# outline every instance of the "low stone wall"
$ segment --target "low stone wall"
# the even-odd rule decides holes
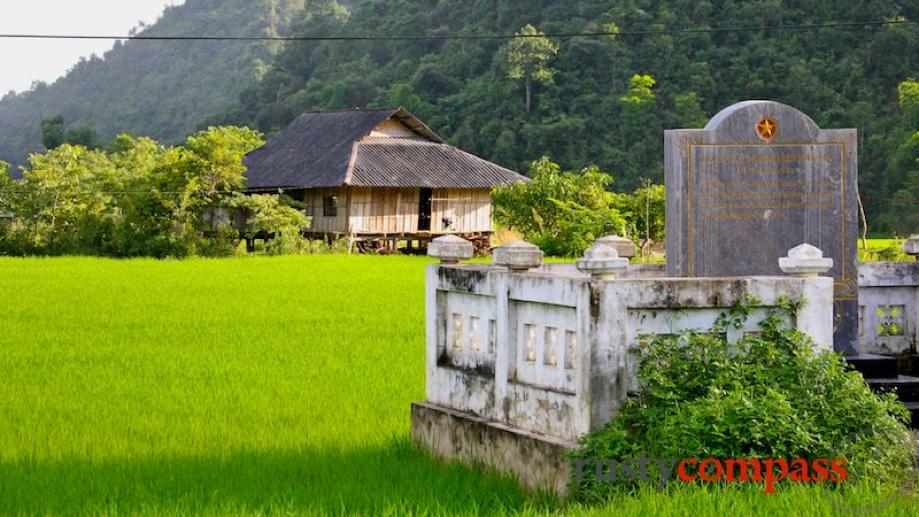
[[[519,482],[527,487],[545,489],[560,493],[565,491],[571,475],[570,464],[564,456],[564,452],[574,447],[573,443],[531,433],[454,410],[426,403],[414,403],[411,408],[412,436],[415,442],[425,445],[431,452],[444,459],[489,467],[501,471],[515,474]]]
[[[748,332],[756,332],[770,308],[778,307],[780,296],[809,301],[793,325],[812,336],[819,347],[832,350],[832,280],[827,278],[764,277],[687,279],[673,278],[593,280],[588,277],[571,278],[541,273],[514,273],[505,269],[476,265],[429,266],[427,281],[427,401],[535,433],[571,441],[609,421],[635,384],[635,363],[629,348],[640,346],[644,334],[673,334],[687,330],[709,332],[720,315],[736,303],[752,297],[761,300],[764,307],[754,310],[741,329],[729,328],[727,338],[733,342]]]
[[[890,355],[916,353],[919,349],[919,262],[911,263],[865,263],[859,265],[859,349],[860,353]]]
[[[819,349],[833,350],[833,278],[815,276],[831,266],[815,247],[805,247],[783,260],[783,269],[797,276],[725,278],[663,278],[659,267],[632,267],[609,245],[599,242],[577,264],[541,265],[541,252],[527,243],[513,243],[495,252],[495,265],[460,265],[455,262],[472,254],[467,245],[455,239],[437,240],[432,252],[445,263],[429,266],[426,275],[426,401],[412,406],[412,426],[414,439],[441,457],[489,465],[516,474],[524,485],[563,490],[568,470],[560,451],[573,447],[581,436],[611,421],[629,394],[637,389],[635,347],[640,347],[650,334],[675,334],[683,331],[712,332],[717,320],[735,305],[755,297],[760,303],[738,329],[730,325],[724,332],[731,343],[760,330],[760,322],[786,299],[808,301],[790,324],[811,336]]]

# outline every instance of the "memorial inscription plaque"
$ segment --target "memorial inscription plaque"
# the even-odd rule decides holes
[[[702,130],[682,129],[665,132],[665,159],[667,200],[666,239],[669,276],[701,277],[782,275],[777,262],[789,249],[802,243],[814,245],[835,261],[830,274],[836,279],[836,350],[854,353],[857,328],[857,132],[853,129],[821,130],[810,117],[792,107],[771,101],[742,101],[721,111]]]

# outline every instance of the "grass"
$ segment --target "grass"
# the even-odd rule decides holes
[[[859,260],[862,262],[912,262],[914,259],[903,252],[904,239],[882,238],[874,238],[872,239],[867,239],[867,249],[864,248],[863,242],[860,238],[857,245],[859,252]]]
[[[492,472],[436,461],[413,447],[409,439],[409,403],[424,398],[423,258],[317,256],[298,257],[173,261],[82,259],[0,259],[0,514],[274,514],[320,513],[407,514],[580,513],[587,510],[546,496],[534,497],[520,490],[513,481]],[[754,490],[718,492],[696,490],[626,496],[606,507],[629,514],[703,512],[711,507],[736,511],[799,508],[804,514],[829,514],[840,505],[879,503],[897,511],[916,510],[915,499],[874,493],[866,489],[838,492],[798,489],[767,497]]]

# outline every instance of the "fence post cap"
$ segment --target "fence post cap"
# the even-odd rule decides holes
[[[635,257],[638,253],[638,248],[631,239],[617,235],[609,235],[600,238],[595,241],[597,243],[603,243],[612,245],[616,248],[619,257],[630,258]]]
[[[915,234],[906,239],[903,245],[903,250],[905,254],[910,255],[914,257],[919,261],[919,234]]]
[[[493,256],[493,260],[495,265],[508,268],[512,271],[526,271],[538,267],[542,264],[543,256],[543,252],[535,245],[522,241],[514,241],[495,248]]]
[[[804,243],[789,250],[787,257],[779,258],[779,266],[782,271],[787,274],[798,277],[815,277],[828,272],[832,268],[834,263],[832,258],[824,258],[823,253],[820,249],[807,243]]]
[[[462,260],[471,258],[474,254],[474,247],[472,243],[460,237],[453,235],[446,235],[432,240],[428,246],[428,255],[432,257],[439,258],[442,264],[455,264]]]
[[[621,242],[623,238],[618,236],[613,235],[597,239],[593,245],[585,251],[584,257],[576,261],[576,267],[581,271],[599,279],[608,279],[613,278],[619,273],[626,271],[629,265],[629,259],[620,257],[616,244]]]

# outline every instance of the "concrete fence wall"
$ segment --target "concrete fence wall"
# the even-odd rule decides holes
[[[710,332],[717,319],[736,302],[755,297],[762,302],[740,329],[730,329],[726,337],[733,342],[748,332],[756,332],[768,311],[780,305],[780,297],[809,302],[792,324],[812,337],[820,348],[832,350],[832,279],[823,277],[673,278],[637,278],[630,276],[601,280],[563,268],[548,268],[523,273],[493,266],[471,265],[436,265],[427,269],[427,402],[514,428],[570,443],[613,418],[628,392],[637,389],[635,356],[629,350],[640,345],[647,334],[672,334],[687,330]]]

